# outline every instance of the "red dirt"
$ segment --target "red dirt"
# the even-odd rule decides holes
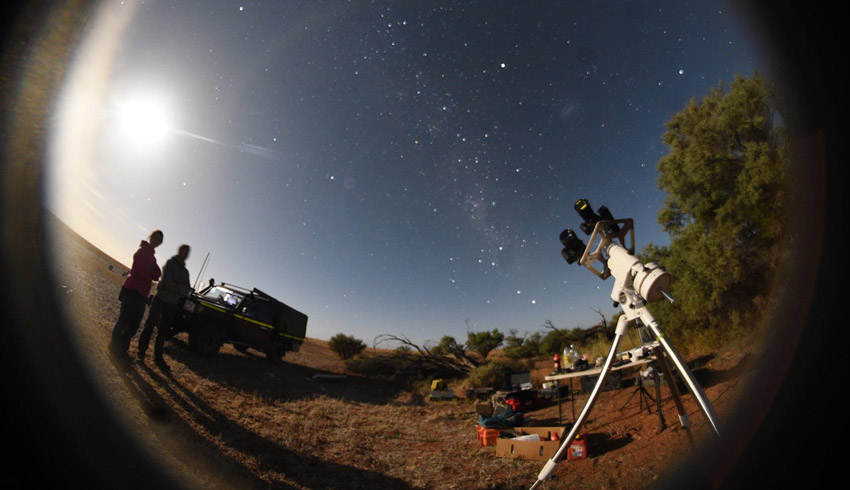
[[[187,348],[183,335],[166,344],[166,357],[173,369],[169,376],[162,375],[151,363],[134,367],[124,373],[109,362],[105,347],[118,312],[117,296],[123,267],[71,233],[62,232],[59,243],[64,256],[56,287],[65,294],[68,314],[81,352],[109,404],[146,449],[159,456],[164,466],[194,488],[444,488],[485,489],[530,488],[545,462],[498,459],[492,447],[481,447],[476,439],[477,421],[473,401],[464,399],[432,403],[385,380],[349,375],[344,379],[316,380],[314,374],[344,374],[345,366],[322,341],[309,339],[298,353],[289,353],[281,365],[272,365],[257,355],[241,354],[228,345],[213,359],[202,359]],[[691,450],[687,431],[679,426],[674,404],[666,387],[662,387],[663,414],[668,426],[660,432],[654,404],[649,415],[637,396],[626,402],[633,394],[633,386],[602,394],[583,430],[589,445],[589,459],[559,463],[553,479],[541,488],[640,488],[656,484],[677,467]],[[730,410],[743,383],[749,356],[741,351],[706,356],[694,372],[721,418]],[[695,440],[713,437],[691,396],[683,395]],[[541,425],[558,425],[558,405],[549,402],[526,415]],[[568,401],[561,405],[564,425],[572,420],[572,405]],[[575,401],[576,416],[587,397],[581,394]]]

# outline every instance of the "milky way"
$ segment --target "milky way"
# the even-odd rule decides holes
[[[664,196],[657,190],[655,164],[667,151],[660,142],[664,123],[689,101],[736,74],[749,75],[760,65],[734,15],[711,2],[315,2],[206,2],[156,1],[139,4],[109,65],[106,93],[116,93],[128,86],[147,86],[168,93],[178,120],[172,140],[144,157],[130,153],[103,128],[95,141],[86,183],[56,185],[67,197],[54,211],[82,233],[126,262],[146,229],[161,228],[167,234],[161,261],[180,243],[191,243],[196,252],[188,264],[193,276],[209,251],[208,277],[266,290],[310,316],[309,335],[325,339],[342,330],[370,341],[378,333],[400,333],[423,341],[449,334],[464,340],[466,328],[539,330],[546,319],[565,327],[587,326],[598,319],[593,307],[612,315],[608,297],[611,286],[561,259],[558,237],[564,227],[578,227],[572,203],[582,196],[636,222],[638,246],[666,241],[655,220]]]

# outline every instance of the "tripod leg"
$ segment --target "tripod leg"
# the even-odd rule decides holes
[[[569,378],[569,393],[571,406],[571,410],[572,420],[574,421],[576,420],[575,411],[575,393],[573,387],[573,382],[572,378]]]
[[[558,405],[558,409],[559,425],[563,424],[562,423],[561,401],[561,397],[560,380],[556,380],[555,383],[556,387],[557,401]]]
[[[653,377],[655,388],[656,395],[655,400],[657,405],[656,408],[659,421],[659,428],[658,433],[662,432],[666,427],[666,422],[665,422],[661,406],[660,379],[657,370],[653,369]],[[646,404],[649,406],[649,403]]]
[[[628,405],[630,401],[634,398],[636,394],[640,393],[640,387],[633,389],[631,395],[629,395],[629,399],[627,400],[626,401],[620,409],[621,412],[626,409],[626,405]],[[640,409],[643,410],[643,401],[641,398]]]
[[[691,446],[693,447],[693,437],[690,429],[689,418],[682,402],[674,374],[667,364],[665,354],[663,350],[657,352],[657,357],[662,373],[668,381],[668,387],[674,400],[681,426],[686,429]]]
[[[557,463],[562,457],[564,451],[568,449],[572,441],[575,438],[590,412],[609,372],[623,335],[625,333],[628,322],[625,316],[621,316],[618,321],[614,340],[607,358],[596,384],[579,416],[575,421],[572,428],[556,453],[546,464],[539,474],[537,480],[533,485],[530,490],[534,490],[540,483],[548,477],[554,469]]]
[[[641,312],[642,320],[644,324],[649,326],[662,346],[673,362],[676,368],[682,376],[706,417],[718,438],[720,437],[718,425],[718,417],[702,389],[673,346],[667,340],[661,331],[659,325],[646,308],[643,308]]]

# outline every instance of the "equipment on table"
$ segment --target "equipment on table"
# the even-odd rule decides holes
[[[623,309],[623,314],[619,317],[612,346],[597,382],[582,411],[567,437],[569,441],[573,440],[586,420],[611,369],[615,355],[628,326],[636,324],[638,320],[649,329],[662,348],[657,351],[660,368],[669,373],[666,357],[670,358],[676,369],[684,379],[715,434],[719,437],[718,418],[702,389],[673,346],[661,331],[660,326],[646,306],[649,303],[665,298],[672,303],[673,299],[667,292],[671,279],[670,275],[655,263],[642,264],[634,255],[634,236],[633,221],[629,219],[615,220],[607,207],[601,206],[596,214],[586,199],[580,199],[575,204],[575,209],[583,220],[580,229],[590,236],[588,247],[583,243],[571,229],[565,229],[559,237],[564,247],[560,253],[569,265],[577,261],[603,280],[613,275],[615,280],[610,298]],[[571,445],[564,444],[544,466],[531,488],[533,490],[549,477],[565,451]],[[689,422],[674,383],[670,383],[681,425],[688,430]],[[602,268],[593,267],[598,262]]]

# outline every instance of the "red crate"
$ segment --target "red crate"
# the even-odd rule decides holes
[[[500,429],[489,429],[479,426],[478,427],[478,439],[482,446],[491,446],[496,444],[496,441],[499,437]]]

